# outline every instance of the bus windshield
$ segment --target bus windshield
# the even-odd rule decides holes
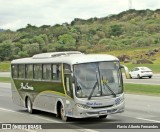
[[[110,95],[116,96],[118,94],[122,93],[123,91],[121,71],[119,67],[119,62],[115,61],[117,62],[98,62],[92,63],[78,64],[74,65],[74,73],[76,90],[76,96],[80,98],[86,98],[91,99],[91,97],[109,96]]]

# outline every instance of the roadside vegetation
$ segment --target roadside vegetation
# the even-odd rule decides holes
[[[136,64],[132,63],[137,59],[140,59],[135,56],[139,55],[140,56],[149,51],[155,49],[155,47],[146,47],[142,48],[136,48],[133,50],[134,49],[122,50],[116,50],[105,52],[100,52],[98,53],[105,54],[110,54],[118,57],[119,56],[123,56],[125,54],[126,56],[130,56],[131,57],[131,61],[126,63],[125,64],[122,60],[121,63],[122,64],[128,67],[129,69],[130,70],[134,68],[134,67],[143,66],[149,67],[149,68],[153,70],[154,73],[160,73],[160,53],[157,54],[150,57],[144,56],[144,58],[145,58],[152,61],[154,63],[152,64]],[[6,62],[0,62],[0,72],[10,72],[10,62],[8,61],[4,61]]]
[[[10,72],[10,62],[8,61],[3,61],[5,62],[0,62],[0,72]]]
[[[16,31],[4,30],[0,31],[0,61],[9,61],[17,58],[28,57],[38,53],[58,51],[78,50],[86,53],[90,53],[109,52],[115,50],[122,50],[126,49],[124,53],[131,49],[133,50],[136,48],[153,47],[160,48],[160,23],[159,25],[160,19],[160,9],[153,11],[148,9],[146,10],[136,10],[132,9],[127,11],[122,12],[116,15],[112,15],[102,18],[91,18],[87,20],[76,18],[69,24],[64,22],[62,25],[57,24],[53,26],[49,25],[44,25],[40,27],[37,27],[33,25],[29,24],[24,28],[19,29]]]
[[[11,81],[10,77],[0,77],[0,82],[6,83],[10,83]]]
[[[148,67],[153,70],[154,73],[160,73],[160,52],[157,53],[151,56],[146,56],[145,54],[149,52],[150,51],[151,51],[157,47],[144,47],[142,48],[138,48],[126,50],[116,50],[108,52],[102,52],[104,53],[113,55],[118,57],[121,56],[126,56],[130,59],[129,60],[128,62],[122,61],[121,60],[121,64],[122,64],[128,67],[129,69],[130,70],[134,68],[135,67],[144,66]],[[146,63],[138,64],[135,63],[136,61],[142,59],[139,57],[143,57],[143,59],[145,59],[151,62],[153,63],[151,64]]]
[[[125,93],[138,94],[151,95],[160,96],[160,85],[153,85],[139,84],[131,84],[127,83],[125,84],[124,85],[124,89]]]
[[[53,26],[49,25],[44,25],[39,27],[29,24],[24,28],[18,29],[17,31],[3,30],[0,31],[0,72],[10,71],[10,62],[6,62],[14,59],[33,56],[35,54],[47,52],[64,51],[73,50],[77,50],[86,53],[104,53],[114,55],[120,58],[121,62],[131,69],[136,66],[142,66],[137,62],[147,60],[146,66],[152,69],[154,73],[160,73],[160,24],[159,25],[160,17],[160,9],[153,11],[148,9],[146,10],[136,10],[132,9],[127,11],[122,12],[116,15],[112,15],[102,18],[91,18],[87,20],[76,18],[69,24],[64,22],[62,25],[57,24]],[[144,62],[142,65],[144,66]]]

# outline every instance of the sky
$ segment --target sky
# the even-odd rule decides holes
[[[153,10],[160,9],[160,0],[0,0],[0,29],[6,29],[15,30],[26,27],[27,24],[36,25],[34,26],[50,25],[52,26],[56,24],[70,23],[72,21],[76,18],[87,19],[95,17],[99,18],[108,16],[108,15],[121,13],[120,12],[128,10],[130,6],[129,1],[131,1],[132,5],[132,9],[141,10],[145,9],[149,9]]]

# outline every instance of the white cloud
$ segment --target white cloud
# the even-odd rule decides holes
[[[122,11],[128,10],[129,6],[128,0],[30,0],[32,1],[26,0],[0,0],[0,28],[9,29],[15,30],[19,28],[25,27],[28,23],[34,25],[38,26],[45,25],[53,25],[58,23],[61,24],[65,22],[71,22],[74,18],[78,18],[87,19],[93,17],[104,17],[110,14],[116,14]],[[136,9],[158,9],[160,4],[160,0],[132,0],[132,7]]]

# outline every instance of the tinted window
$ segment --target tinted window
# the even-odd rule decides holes
[[[13,78],[17,78],[18,76],[18,69],[17,65],[12,65],[11,70],[12,68],[12,76]]]
[[[26,78],[28,79],[32,79],[33,77],[33,65],[31,64],[27,65],[26,66]]]
[[[51,64],[43,64],[43,79],[46,80],[51,80]]]
[[[52,67],[52,79],[55,80],[61,80],[61,65],[57,64],[53,64]]]
[[[21,78],[25,78],[25,65],[23,63],[22,65],[18,65],[18,77]]]
[[[41,80],[42,78],[42,65],[40,64],[34,64],[34,79],[36,79]]]

